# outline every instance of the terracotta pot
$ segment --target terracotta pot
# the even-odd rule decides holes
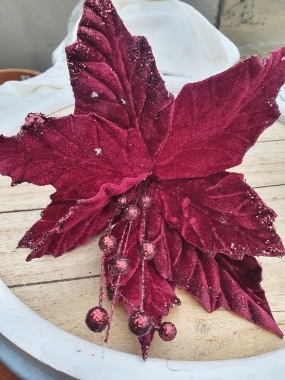
[[[37,75],[41,73],[39,72],[34,70],[22,69],[3,69],[1,70],[0,71],[0,85],[7,81],[12,80],[20,81],[23,80],[28,79]]]

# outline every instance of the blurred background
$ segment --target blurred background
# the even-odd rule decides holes
[[[0,69],[21,67],[35,70],[44,71],[51,66],[51,53],[66,35],[67,20],[78,0],[1,0],[0,9]],[[269,52],[285,44],[285,0],[185,0],[185,2],[193,6],[237,45],[243,57],[253,54],[258,54],[261,58]]]

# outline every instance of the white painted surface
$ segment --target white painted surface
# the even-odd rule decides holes
[[[284,380],[285,366],[285,348],[269,353],[249,358],[232,360],[193,362],[184,362],[164,360],[149,358],[145,363],[140,357],[107,349],[105,351],[104,358],[102,358],[102,347],[92,344],[59,329],[40,317],[26,306],[8,289],[0,279],[0,333],[16,346],[54,371],[54,378],[63,379],[65,374],[81,380],[99,379],[104,380],[113,380],[115,375],[117,380],[143,380],[147,378],[159,380],[239,380],[247,379],[270,380]]]

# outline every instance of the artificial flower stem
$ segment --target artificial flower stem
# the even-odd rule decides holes
[[[141,243],[143,243],[145,241],[146,225],[146,210],[144,206],[142,214],[142,239]]]
[[[118,292],[119,283],[120,281],[121,275],[119,274],[117,278],[116,284],[115,286],[111,309],[110,314],[109,321],[105,337],[104,342],[106,344],[108,340],[109,336],[109,332],[111,327],[111,323],[113,315],[116,297]],[[130,222],[125,226],[123,234],[121,238],[117,255],[119,255],[120,250],[121,252],[121,248],[124,238],[125,234],[126,234],[125,243],[123,251],[123,255],[125,255],[128,241],[131,229],[131,226],[132,222]],[[126,233],[127,230],[127,235]]]
[[[141,259],[141,287],[140,306],[140,310],[141,312],[144,311],[145,292],[145,263],[144,259]],[[142,219],[141,224],[142,222],[142,239],[141,243],[143,243],[145,240],[146,226],[146,209],[147,208],[143,207]]]
[[[108,235],[111,234],[112,227],[113,223],[113,221],[115,217],[118,213],[119,208],[120,207],[116,206],[114,211],[113,214],[109,220],[109,222],[106,232]]]
[[[121,255],[120,254],[123,242],[127,229],[127,225],[125,225],[124,230],[122,234],[118,248],[116,255],[117,256]]]
[[[103,279],[105,276],[105,256],[104,252],[103,252],[101,260],[100,280],[99,289],[99,306],[102,307],[103,297],[104,299],[103,283]],[[111,233],[113,221],[118,212],[119,208],[120,207],[116,206],[112,216],[109,221],[109,223],[106,232],[107,235],[111,235]]]
[[[127,244],[128,242],[131,229],[132,222],[130,221],[128,224],[128,229],[125,241],[125,243],[123,251],[123,255],[125,256],[127,247]],[[125,229],[126,231],[126,228]]]
[[[116,283],[113,297],[112,302],[108,325],[104,341],[104,345],[106,346],[109,336],[109,334],[111,326],[112,319],[114,310],[115,302],[117,294],[119,284],[121,275],[118,275]]]
[[[102,254],[101,263],[100,277],[99,292],[99,306],[102,307],[103,297],[104,299],[103,283],[103,279],[105,276],[105,255],[104,253]]]
[[[141,289],[140,306],[140,312],[143,312],[144,310],[145,292],[145,262],[142,258],[141,261]]]

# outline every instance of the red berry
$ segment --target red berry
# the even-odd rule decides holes
[[[152,199],[150,195],[145,194],[143,195],[142,195],[140,199],[140,203],[143,208],[149,208],[152,204]]]
[[[111,253],[116,247],[116,239],[113,235],[109,234],[102,236],[99,241],[99,246],[102,251],[106,254]]]
[[[123,219],[126,221],[130,222],[134,221],[138,219],[140,215],[140,211],[138,207],[134,205],[131,205],[126,208],[124,213],[123,215]]]
[[[165,322],[161,324],[159,330],[159,335],[162,340],[166,341],[170,341],[174,339],[177,333],[177,331],[176,327],[173,323],[169,322]]]
[[[134,312],[130,317],[128,322],[129,328],[131,332],[138,336],[143,336],[147,334],[150,330],[152,328],[153,324],[152,320],[148,313],[144,312]]]
[[[124,195],[119,196],[116,200],[115,202],[118,207],[122,208],[126,206],[127,204],[127,196],[123,194]]]
[[[144,260],[152,260],[156,253],[156,247],[152,242],[146,241],[139,246],[138,253],[141,259]]]
[[[130,267],[128,259],[122,256],[117,256],[110,260],[110,261],[108,266],[110,271],[114,276],[123,275],[127,274],[128,270],[129,272]]]
[[[104,308],[97,306],[88,311],[85,322],[89,329],[95,332],[101,332],[105,329],[109,322],[109,317],[107,312]]]

